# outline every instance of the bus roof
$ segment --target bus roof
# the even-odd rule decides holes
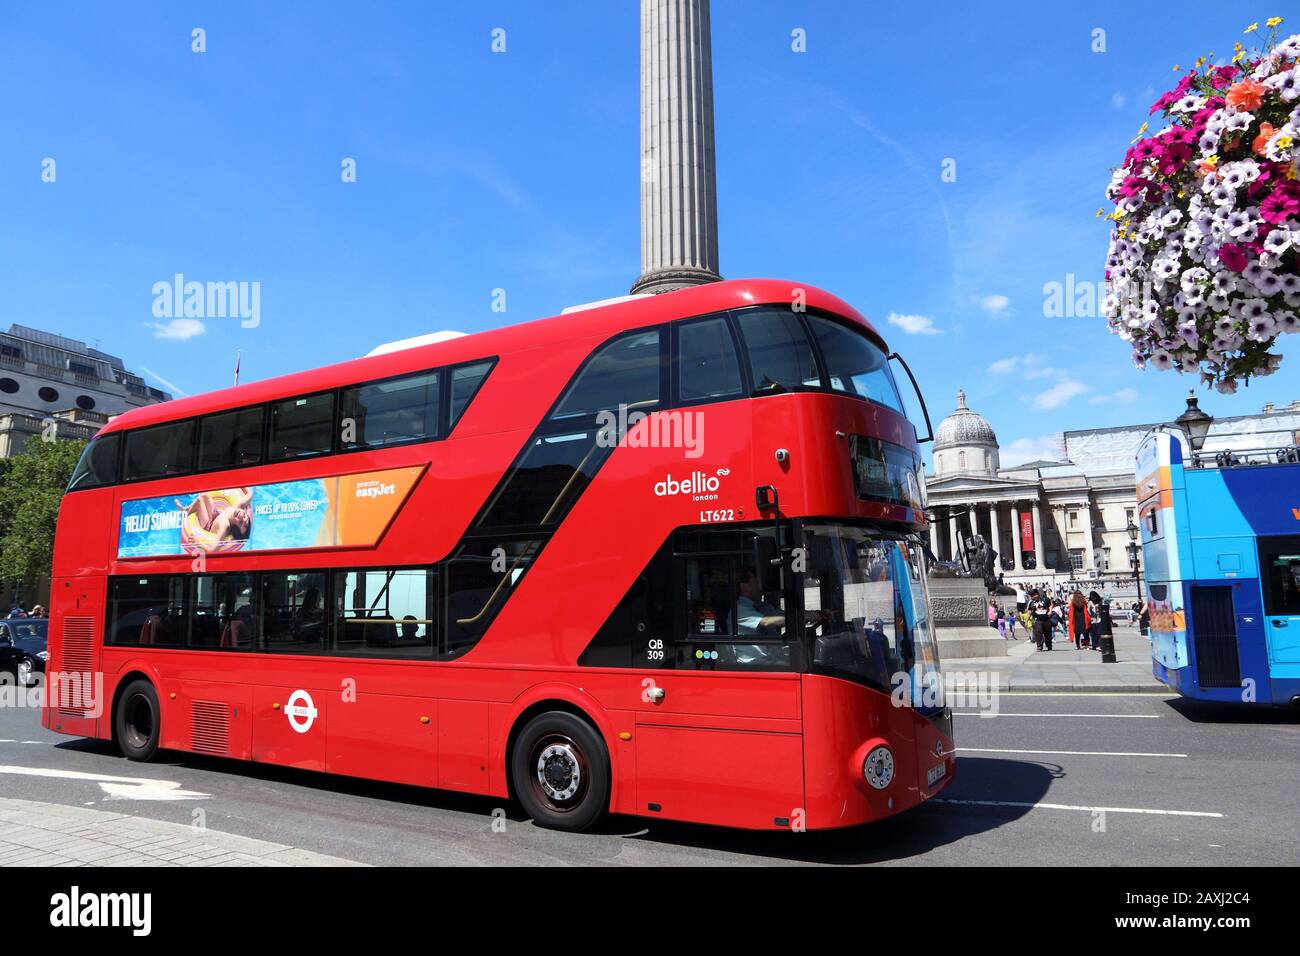
[[[370,356],[133,409],[113,418],[102,430],[101,434],[261,403],[435,367],[461,363],[578,338],[613,335],[622,330],[663,323],[726,310],[766,304],[789,304],[802,298],[807,307],[827,311],[859,324],[882,348],[887,348],[881,335],[857,310],[833,294],[806,284],[774,279],[733,279],[700,285],[664,294],[615,303],[462,336],[430,344]]]

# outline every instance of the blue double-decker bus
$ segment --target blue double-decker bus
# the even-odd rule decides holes
[[[1146,571],[1144,597],[1149,607],[1154,676],[1181,695],[1200,700],[1271,705],[1300,704],[1300,465],[1295,446],[1246,454],[1220,453],[1185,457],[1186,447],[1177,432],[1158,430],[1146,435],[1136,455],[1137,503]]]

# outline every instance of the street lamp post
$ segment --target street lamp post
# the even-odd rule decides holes
[[[1127,547],[1129,557],[1130,567],[1133,572],[1139,608],[1139,616],[1145,603],[1142,592],[1141,579],[1140,559],[1141,547],[1137,541],[1140,530],[1131,520],[1125,529],[1131,541]],[[1140,633],[1145,633],[1141,628],[1140,619],[1139,622]]]
[[[1182,414],[1175,420],[1174,424],[1181,428],[1187,436],[1194,453],[1193,458],[1193,464],[1197,463],[1198,454],[1202,449],[1214,418],[1199,408],[1198,401],[1194,394],[1194,390],[1189,390],[1186,407]]]

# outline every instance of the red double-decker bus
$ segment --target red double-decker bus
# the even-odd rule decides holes
[[[127,412],[106,425],[84,452],[60,509],[53,566],[47,727],[66,734],[112,739],[130,760],[149,760],[161,748],[515,799],[539,825],[581,831],[609,812],[748,828],[834,828],[875,820],[934,796],[954,773],[951,716],[943,702],[925,584],[922,463],[882,338],[851,306],[824,291],[771,280],[735,280],[571,310],[554,318],[413,347]]]

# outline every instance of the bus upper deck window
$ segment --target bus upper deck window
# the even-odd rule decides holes
[[[760,394],[776,392],[802,387],[820,387],[822,383],[813,349],[798,315],[787,308],[760,308],[739,313],[738,320],[749,358],[755,393]]]
[[[661,355],[660,332],[655,330],[620,336],[599,349],[586,363],[552,415],[552,420],[569,420],[585,418],[601,411],[625,407],[630,410],[647,409],[659,403],[660,397]]]
[[[330,392],[290,399],[271,404],[269,459],[276,460],[325,453],[332,450],[335,427],[334,418],[334,394]]]
[[[903,405],[883,351],[866,338],[865,334],[853,331],[827,319],[811,316],[808,321],[820,346],[830,379],[831,388],[881,403],[898,412],[903,412]]]

